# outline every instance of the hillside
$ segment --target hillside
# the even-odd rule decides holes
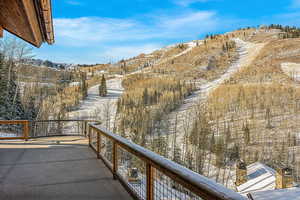
[[[190,168],[211,177],[224,184],[229,184],[224,169],[234,168],[233,161],[238,158],[245,160],[249,164],[259,160],[274,167],[278,163],[287,163],[294,167],[294,179],[299,181],[299,162],[297,158],[295,148],[299,143],[298,109],[299,101],[299,68],[299,40],[297,35],[290,34],[291,30],[269,27],[257,29],[244,29],[221,35],[213,36],[201,41],[196,41],[168,47],[154,52],[148,55],[144,55],[121,62],[114,69],[120,69],[123,74],[134,73],[125,77],[123,84],[125,90],[119,102],[118,116],[119,124],[118,132],[145,146]],[[215,173],[206,171],[215,167]],[[141,60],[146,62],[141,64]]]

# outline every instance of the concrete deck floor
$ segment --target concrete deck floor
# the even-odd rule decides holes
[[[96,159],[96,155],[92,151],[87,145],[87,140],[77,137],[61,137],[57,138],[47,138],[32,140],[27,142],[19,141],[0,141],[0,200],[16,200],[20,199],[25,200],[46,200],[50,199],[61,200],[88,200],[92,199],[103,200],[121,200],[132,199],[130,196],[118,181],[113,180],[111,172],[105,166],[101,161]],[[60,141],[59,145],[55,141]]]

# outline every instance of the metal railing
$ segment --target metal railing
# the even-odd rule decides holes
[[[90,122],[97,122],[90,120],[44,120],[36,121],[18,120],[12,121],[14,120],[0,120],[0,140],[6,140],[23,139],[27,140],[30,138],[46,137],[61,136],[87,136],[87,124]]]
[[[112,173],[114,178],[119,180],[126,189],[135,199],[142,200],[200,200],[204,199],[211,200],[243,200],[247,198],[209,179],[167,159],[136,144],[117,135],[105,130],[95,123],[87,123],[93,121],[83,120],[46,120],[44,121],[0,121],[0,139],[26,139],[40,137],[63,136],[88,136],[89,142],[89,146],[93,149],[96,154],[98,159],[101,159]],[[2,137],[4,134],[11,137]]]
[[[117,135],[105,130],[99,126],[91,123],[89,125],[89,145],[95,152],[98,158],[103,160],[103,161],[113,174],[114,178],[119,180],[127,190],[135,199],[156,200],[196,200],[201,199],[232,200],[241,200],[246,198],[235,192],[209,179],[163,157]]]
[[[0,120],[0,140],[7,140],[22,139],[27,140],[29,137],[29,121],[25,120],[13,120],[9,121],[5,120]]]
[[[92,121],[84,120],[41,120],[39,121],[31,121],[30,124],[30,137],[32,138],[43,137],[64,136],[87,136],[87,123]]]

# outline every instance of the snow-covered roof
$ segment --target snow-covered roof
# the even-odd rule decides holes
[[[240,193],[245,195],[249,193],[261,191],[270,190],[274,190],[275,188],[276,171],[273,169],[261,163],[257,162],[247,166],[247,175],[248,181],[245,183],[237,187],[237,191]]]
[[[296,187],[287,189],[273,190],[263,191],[251,193],[252,196],[254,200],[300,200],[300,188],[297,188]]]

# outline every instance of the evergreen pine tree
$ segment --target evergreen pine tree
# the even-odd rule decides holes
[[[88,87],[87,88],[86,78],[87,80],[86,74],[85,72],[81,72],[80,77],[81,75],[81,88],[80,86],[81,90],[82,96],[83,99],[87,97],[88,95],[88,91],[87,93]]]
[[[8,67],[10,66],[5,62],[4,57],[1,53],[0,56],[0,119],[8,120],[12,120],[25,119],[24,109],[21,103],[20,93],[16,83],[15,82],[16,78],[14,70],[13,71],[13,62],[11,65],[12,67]]]
[[[35,120],[37,116],[37,110],[35,106],[36,102],[35,104],[35,97],[31,96],[30,95],[28,102],[28,107],[26,109],[26,118],[29,120]]]
[[[104,76],[105,75],[102,75],[101,84],[99,86],[99,94],[102,98],[103,97],[107,96],[107,93],[106,80]]]
[[[145,88],[143,92],[143,104],[146,105],[148,104],[148,99],[149,97],[147,88]]]

